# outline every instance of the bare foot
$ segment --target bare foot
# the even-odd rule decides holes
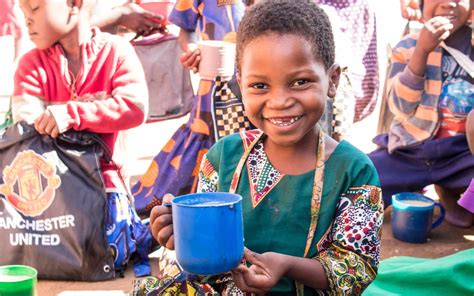
[[[457,227],[464,228],[468,228],[472,226],[474,222],[472,213],[467,210],[459,205],[458,205],[457,201],[459,197],[466,189],[456,189],[458,190],[450,189],[446,189],[439,186],[435,185],[435,189],[437,193],[440,198],[440,204],[446,209],[445,219],[447,222]]]
[[[458,205],[455,199],[449,198],[440,199],[440,203],[445,207],[446,211],[445,220],[454,226],[462,228],[469,228],[473,223],[473,215],[469,211]]]

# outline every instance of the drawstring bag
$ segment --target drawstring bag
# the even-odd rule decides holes
[[[188,113],[191,109],[194,96],[189,71],[179,62],[179,58],[182,53],[176,36],[169,34],[164,35],[158,34],[154,34],[139,40],[133,40],[132,44],[138,57],[142,63],[149,92],[149,109],[147,122],[159,121],[179,117]]]
[[[136,214],[133,206],[126,198],[107,200],[100,168],[100,158],[108,154],[99,136],[93,133],[69,131],[61,135],[56,139],[38,134],[32,125],[20,122],[0,131],[0,237],[2,253],[0,257],[0,265],[15,264],[25,264],[38,269],[38,278],[61,280],[100,281],[114,278],[117,271],[125,267],[129,259],[147,237],[152,241],[148,229],[127,216],[116,219],[119,215],[109,204],[120,203],[121,212],[131,212]],[[119,228],[124,231],[115,232],[124,249],[114,249],[108,240],[112,230]],[[143,230],[139,238],[135,237],[136,229]],[[126,258],[117,262],[116,258]]]

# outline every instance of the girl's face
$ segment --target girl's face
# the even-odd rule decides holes
[[[62,39],[70,30],[71,25],[70,14],[71,6],[69,6],[66,0],[20,0],[20,6],[25,16],[26,24],[30,38],[35,45],[40,49],[45,49],[50,47],[54,44]]]
[[[426,21],[436,16],[443,16],[449,19],[453,26],[451,32],[455,32],[460,28],[467,23],[471,15],[472,2],[474,2],[473,0],[425,0],[423,8],[423,17]]]
[[[270,33],[257,38],[249,42],[245,47],[242,53],[239,81],[241,88],[246,114],[252,123],[266,134],[271,142],[281,146],[287,146],[296,145],[307,139],[313,141],[316,129],[316,124],[324,112],[327,96],[334,97],[340,72],[338,66],[326,71],[322,62],[313,55],[311,44],[299,36],[291,34],[278,34]]]

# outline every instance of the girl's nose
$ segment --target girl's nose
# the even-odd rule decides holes
[[[268,108],[277,109],[284,109],[288,108],[292,105],[294,101],[293,99],[288,92],[282,91],[278,91],[280,92],[275,92],[272,94],[270,94],[270,98],[267,100],[267,104],[266,104]]]

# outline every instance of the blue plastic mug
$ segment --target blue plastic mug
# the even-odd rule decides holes
[[[172,200],[173,225],[176,259],[183,270],[189,273],[201,275],[209,275],[227,272],[237,267],[243,257],[244,247],[241,196],[237,194],[217,192],[211,193],[201,193],[178,196]]]
[[[423,243],[427,241],[431,230],[439,226],[443,221],[445,214],[445,210],[440,204],[429,198],[423,195],[414,193],[404,192],[392,196],[392,205],[391,224],[393,236],[399,240],[411,243]],[[440,217],[432,224],[434,207],[439,207],[441,211]]]

